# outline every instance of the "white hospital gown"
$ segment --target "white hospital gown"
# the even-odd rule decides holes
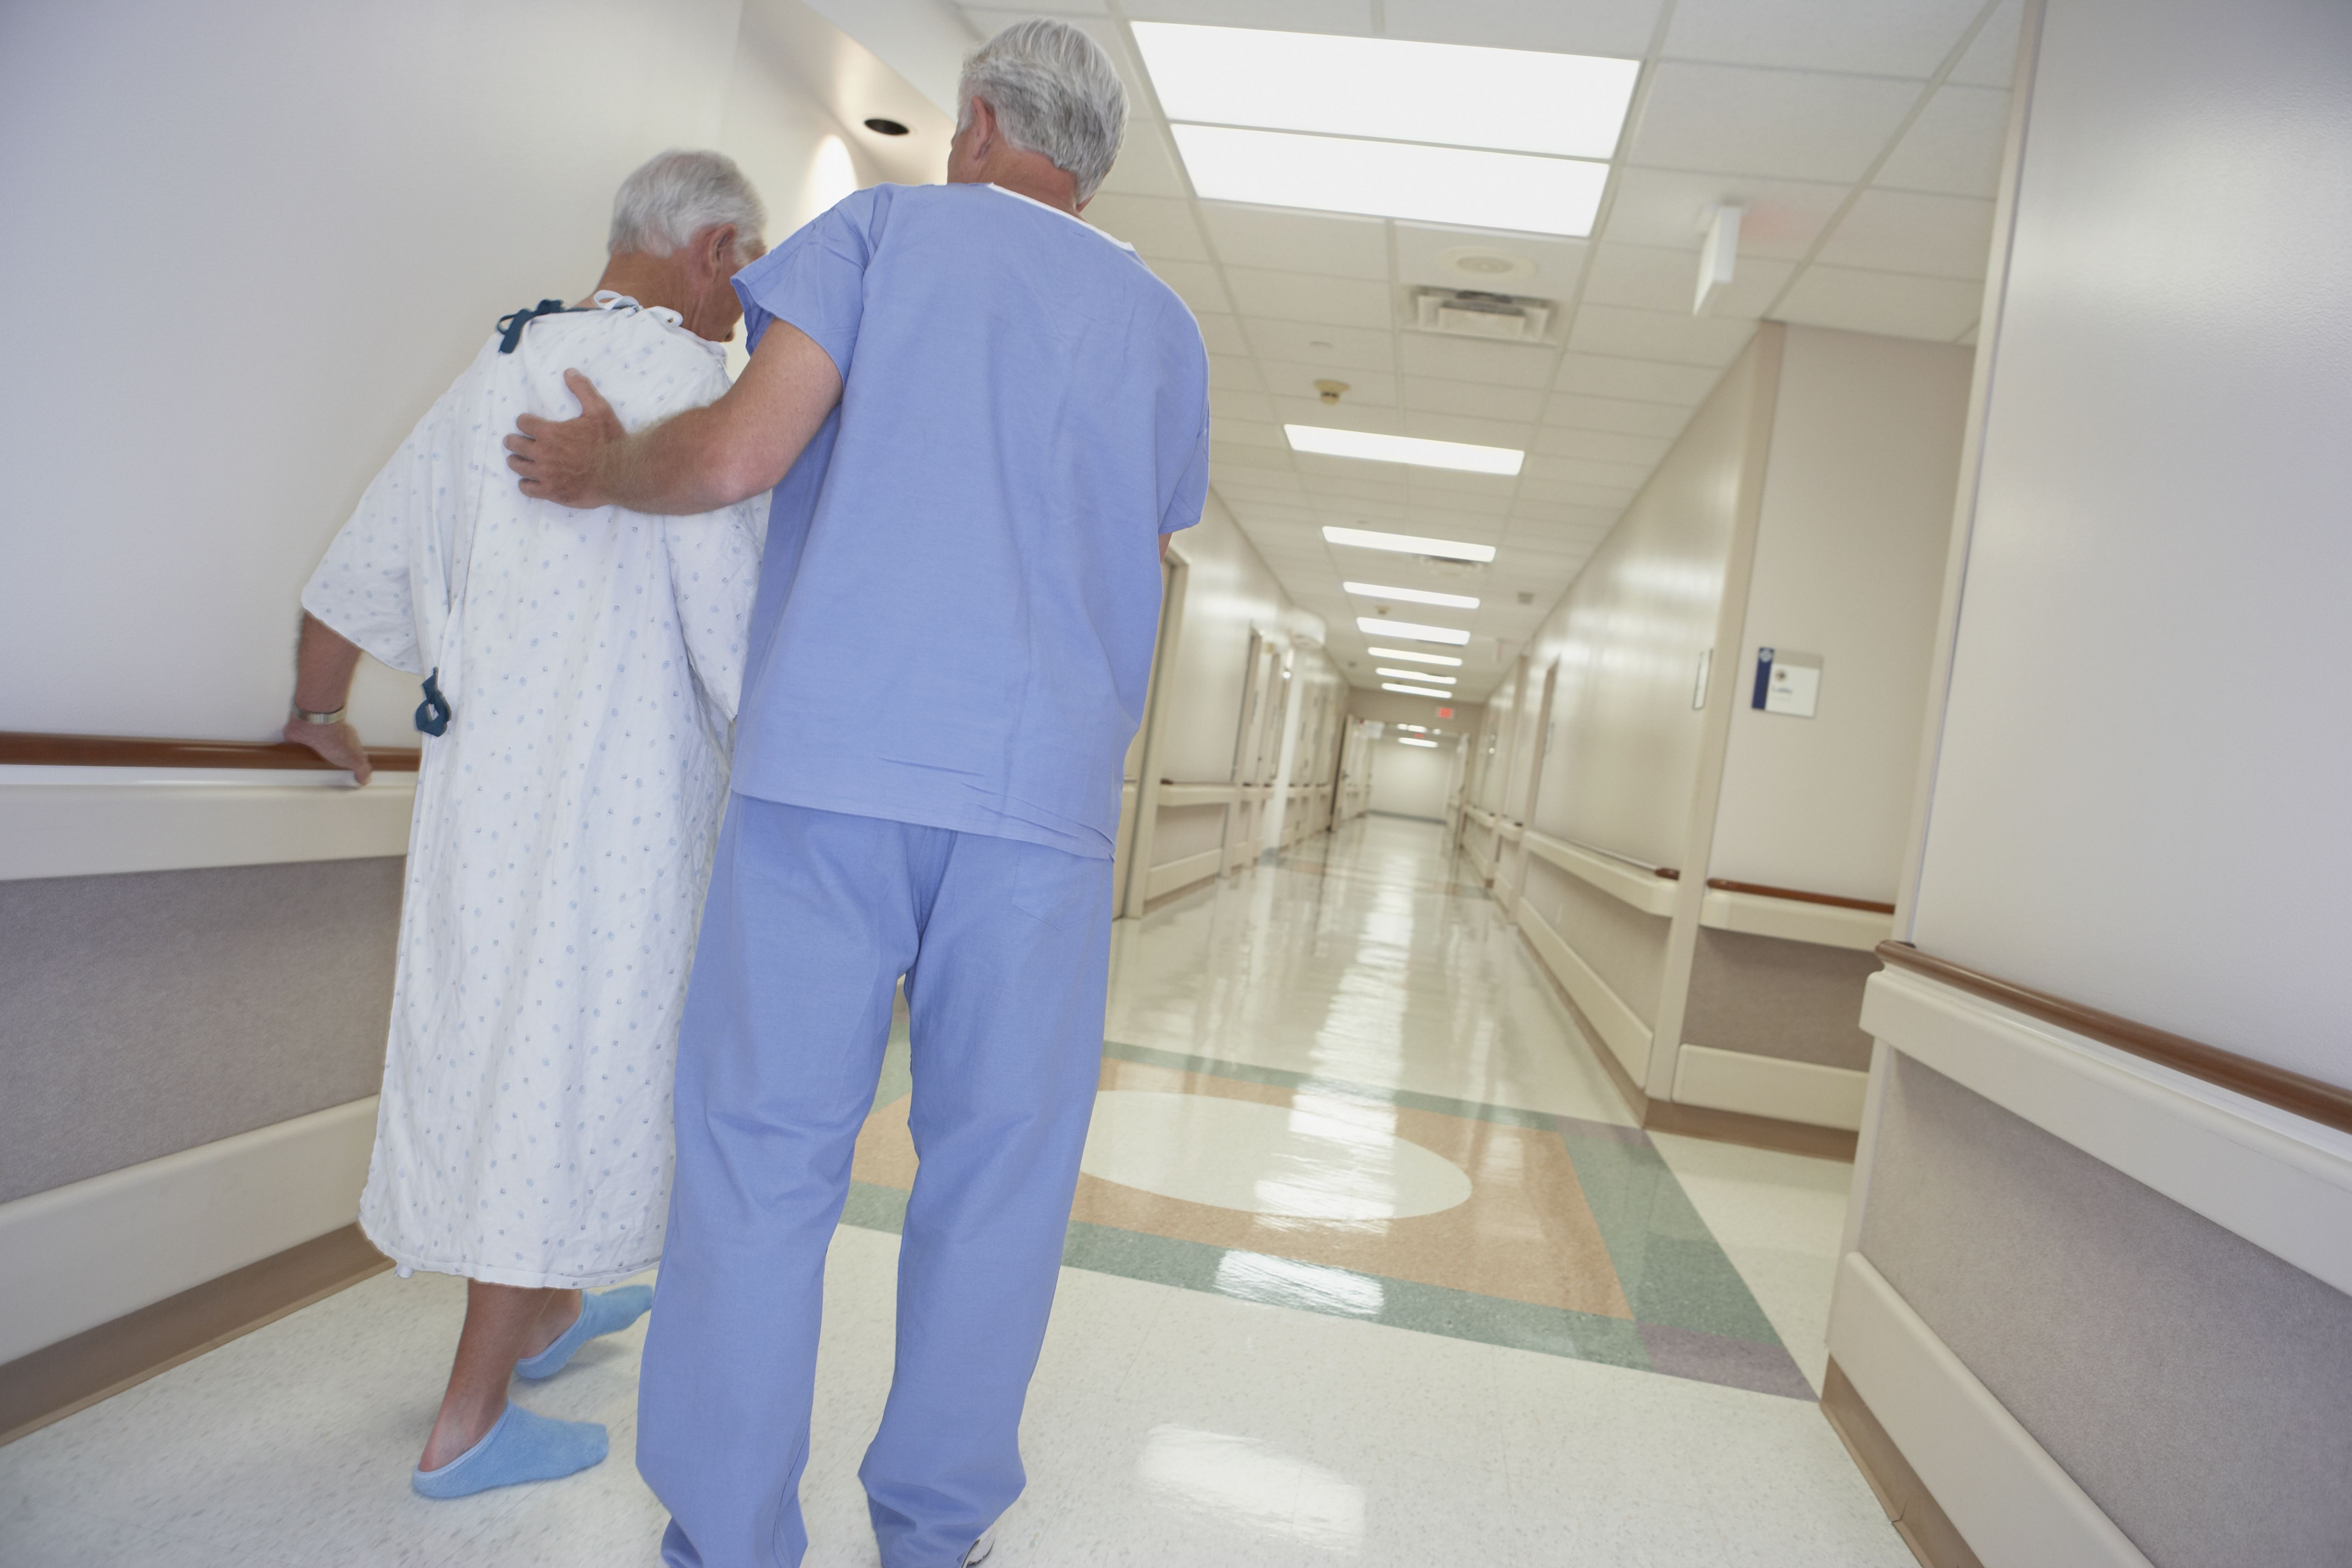
[[[727,388],[721,349],[682,330],[673,313],[617,300],[600,310],[533,320],[512,355],[490,341],[373,481],[303,592],[304,608],[383,662],[420,675],[434,668],[455,713],[444,735],[425,738],[409,848],[392,1018],[377,1134],[360,1216],[367,1236],[399,1265],[520,1287],[586,1287],[625,1279],[659,1258],[670,1183],[672,1065],[684,990],[719,814],[768,498],[685,519],[570,510],[520,494],[500,443],[524,411],[562,419],[577,412],[562,371],[586,374],[630,430],[713,399]]]

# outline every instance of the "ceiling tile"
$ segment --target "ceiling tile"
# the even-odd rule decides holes
[[[1920,95],[1918,84],[1898,80],[1802,71],[1669,62],[1657,68],[1633,144],[1633,162],[1645,166],[1767,176],[1792,180],[1849,183],[1861,177]]]
[[[1263,393],[1265,389],[1255,362],[1245,357],[1213,354],[1209,358],[1211,388]]]
[[[1556,392],[1546,408],[1544,418],[1549,425],[1669,439],[1680,434],[1690,415],[1686,406],[1648,402],[1637,402]]]
[[[1721,376],[1717,369],[1572,353],[1563,357],[1556,385],[1562,392],[1649,402],[1695,405],[1702,399]]]
[[[1678,0],[1663,50],[1666,58],[1925,79],[1935,73],[1980,9],[1981,0]]]
[[[1371,0],[1130,0],[1123,8],[1130,18],[1288,31],[1370,35],[1373,30]]]
[[[1907,131],[1873,183],[1877,186],[1948,195],[1991,197],[1996,194],[2004,150],[2010,101],[2008,91],[1991,89],[1946,86],[1935,94],[1917,121]]]
[[[1408,284],[1456,289],[1483,289],[1527,297],[1563,300],[1571,295],[1583,265],[1586,241],[1400,223],[1394,225],[1399,281]],[[1497,279],[1493,274],[1455,271],[1447,259],[1450,254],[1465,250],[1510,258],[1532,265],[1532,275]]]
[[[1715,205],[1733,200],[1744,205],[1739,253],[1742,263],[1752,256],[1796,260],[1805,255],[1851,189],[1850,185],[1769,180],[1759,178],[1637,168],[1620,171],[1604,235],[1607,241],[1686,250],[1692,257],[1694,287],[1696,252]]]
[[[1633,491],[1649,479],[1654,464],[1609,462],[1580,458],[1538,454],[1529,458],[1526,471],[1528,478],[1549,483],[1579,485],[1613,490]]]
[[[1558,352],[1548,347],[1492,343],[1416,331],[1400,333],[1400,367],[1409,374],[1528,387],[1542,387],[1551,375]]]
[[[1210,263],[1165,260],[1150,263],[1151,270],[1172,289],[1195,314],[1229,312],[1230,309],[1216,268]]]
[[[1645,55],[1662,0],[1385,0],[1386,35],[1416,40],[1636,58]]]
[[[1395,363],[1394,337],[1391,331],[1258,318],[1243,322],[1245,334],[1261,357],[1312,366],[1319,370],[1339,373],[1338,379],[1349,379],[1344,373],[1349,369],[1391,373]]]
[[[1135,247],[1147,259],[1210,260],[1188,201],[1177,198],[1143,196],[1106,191],[1087,205],[1085,218],[1105,232]]]
[[[1384,283],[1357,279],[1230,267],[1225,269],[1226,282],[1245,316],[1280,318],[1312,323],[1371,328],[1390,327],[1394,318],[1390,291]]]
[[[1195,319],[1200,327],[1205,347],[1213,353],[1245,354],[1252,352],[1236,318],[1219,312],[1195,312]]]
[[[1290,455],[1280,450],[1213,440],[1211,458],[1213,474],[1237,469],[1262,470],[1285,470]]]
[[[1972,281],[1817,266],[1801,275],[1777,313],[1789,321],[1948,342],[1975,322],[1982,306],[1983,285]]]
[[[1269,426],[1276,422],[1273,400],[1263,393],[1228,385],[1219,386],[1213,377],[1210,403],[1218,439],[1231,438],[1235,421],[1254,421]],[[1281,440],[1278,431],[1274,438]]]
[[[1530,450],[1546,455],[1592,459],[1609,462],[1641,465],[1645,471],[1658,462],[1673,444],[1667,439],[1593,430],[1543,427],[1537,432]]]
[[[1754,321],[1590,304],[1579,309],[1569,341],[1570,351],[1721,367],[1735,358],[1755,331]]]
[[[1389,276],[1386,224],[1376,218],[1311,215],[1277,208],[1204,202],[1199,205],[1219,258],[1229,266],[1325,274],[1386,283]]]
[[[1186,198],[1191,195],[1162,127],[1139,116],[1130,119],[1118,157],[1101,188],[1103,194],[1120,193]]]
[[[2022,8],[2021,0],[2007,0],[1990,20],[1947,79],[1954,83],[2010,89],[2014,83]]]
[[[1407,376],[1402,384],[1402,405],[1409,409],[1511,421],[1521,425],[1536,420],[1545,396],[1539,389],[1501,386],[1487,383],[1455,381],[1425,376]]]
[[[1690,313],[1696,291],[1698,258],[1696,249],[1674,249],[1612,243],[1596,247],[1581,299],[1586,306],[1600,304]],[[1793,263],[1742,254],[1736,260],[1733,281],[1710,303],[1708,316],[1721,320],[1759,317],[1795,270]]]
[[[1339,380],[1349,385],[1339,404],[1323,406],[1370,405],[1390,408],[1397,407],[1398,391],[1395,377],[1382,371],[1350,371],[1336,377],[1328,367],[1262,359],[1258,365],[1269,391],[1288,397],[1320,399],[1314,383],[1318,380]]]
[[[1826,264],[1971,279],[1984,278],[1990,246],[1994,204],[1989,200],[1874,189],[1864,192],[1822,248],[1818,259]]]
[[[1529,422],[1465,416],[1454,414],[1407,409],[1402,420],[1403,433],[1422,438],[1487,446],[1524,451],[1530,431]],[[1434,474],[1448,470],[1427,470]]]

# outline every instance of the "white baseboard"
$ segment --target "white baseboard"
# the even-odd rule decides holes
[[[1860,1253],[1848,1252],[1841,1262],[1828,1333],[1829,1352],[1985,1568],[2151,1568],[2148,1561]]]
[[[1645,1082],[1654,1032],[1584,960],[1570,947],[1527,900],[1517,900],[1519,922],[1542,960],[1557,977],[1636,1084]]]
[[[0,1363],[5,1363],[353,1222],[368,1169],[378,1099],[370,1097],[1,1205]]]
[[[1851,1131],[1860,1128],[1868,1079],[1866,1072],[1683,1043],[1679,1048],[1673,1099],[1676,1102]]]
[[[1212,848],[1151,868],[1146,882],[1146,899],[1156,898],[1168,891],[1183,888],[1218,874],[1223,851],[1219,848]]]
[[[219,772],[16,766],[0,775],[0,880],[398,856],[406,854],[417,775],[380,773],[364,788],[351,788],[341,773]]]

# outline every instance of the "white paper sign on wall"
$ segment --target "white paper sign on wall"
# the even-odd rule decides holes
[[[1755,687],[1751,707],[1758,710],[1811,719],[1816,713],[1822,663],[1820,656],[1766,647],[1759,649]]]

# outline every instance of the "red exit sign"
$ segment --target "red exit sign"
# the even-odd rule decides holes
[[[1454,710],[1452,707],[1441,706],[1436,709],[1436,717],[1440,719],[1450,719],[1454,717]]]

